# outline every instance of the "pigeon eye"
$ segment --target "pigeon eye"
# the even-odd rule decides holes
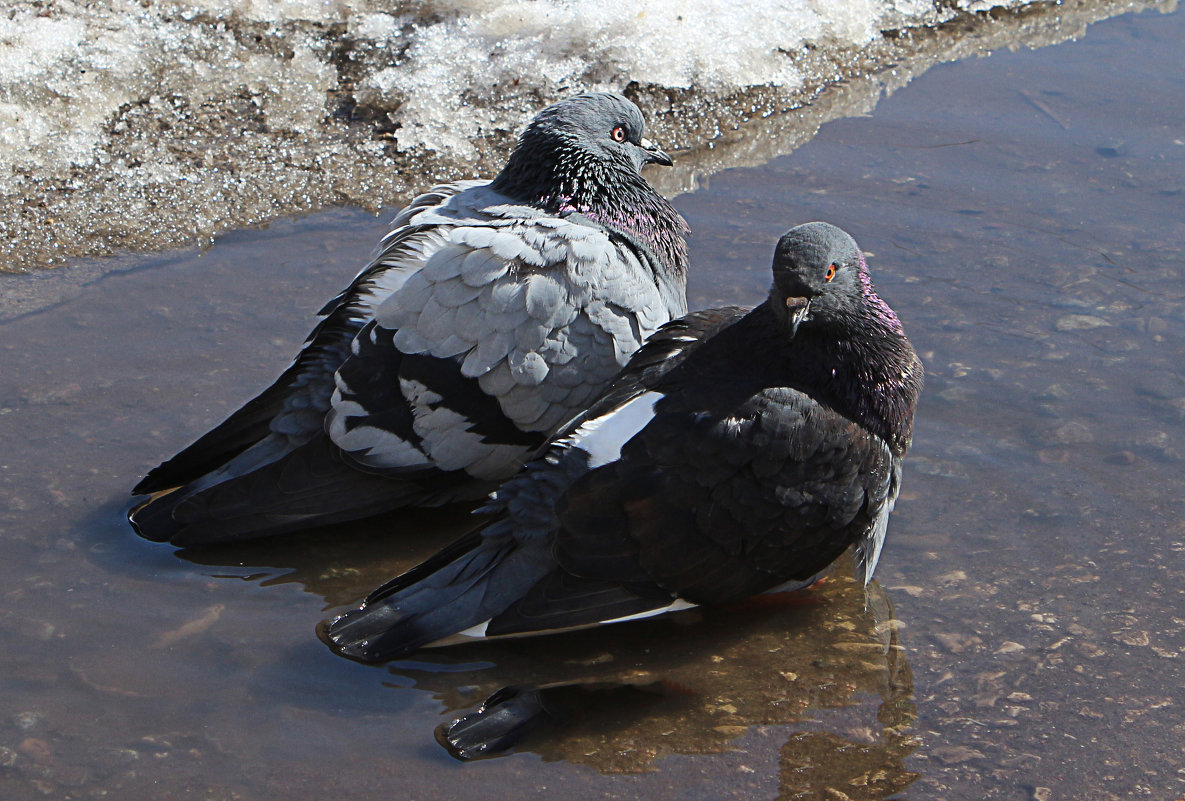
[[[837,273],[838,265],[833,263],[828,266],[827,272],[824,277],[826,282],[831,282]]]
[[[626,132],[623,126],[616,126],[611,133],[611,137],[616,143],[624,142],[626,138]]]

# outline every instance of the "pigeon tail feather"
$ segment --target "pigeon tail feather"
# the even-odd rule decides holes
[[[338,617],[322,627],[320,636],[339,654],[358,661],[375,662],[390,660],[458,633],[477,627],[499,614],[546,573],[548,556],[522,547],[509,538],[490,534],[488,530],[469,533],[431,559],[374,592],[363,606]]]
[[[412,505],[431,506],[480,498],[490,487],[474,485],[469,476],[438,471],[429,476],[416,476],[409,480],[360,473],[347,465],[325,435],[320,435],[276,460],[212,483],[201,481],[153,497],[130,512],[128,518],[140,537],[181,547],[214,544],[267,536],[372,517]]]

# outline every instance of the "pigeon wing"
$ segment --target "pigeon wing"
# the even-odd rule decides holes
[[[355,353],[337,373],[338,388],[328,420],[330,437],[363,469],[382,471],[417,470],[428,464],[449,470],[464,470],[479,478],[498,478],[514,472],[526,455],[562,424],[585,409],[639,347],[671,314],[650,274],[633,252],[595,224],[545,217],[518,206],[519,218],[491,219],[487,224],[456,226],[419,271],[377,308],[374,325],[355,341]],[[371,363],[398,370],[398,384],[364,375]],[[396,392],[403,397],[398,420],[390,414]]]
[[[887,444],[860,426],[793,388],[777,387],[760,390],[740,404],[693,404],[660,411],[646,429],[623,447],[622,458],[610,468],[617,474],[596,479],[597,485],[619,486],[617,505],[626,510],[628,539],[638,551],[638,564],[650,578],[676,596],[697,603],[720,603],[812,578],[876,526],[891,479],[894,458]],[[591,486],[584,493],[578,484],[566,496],[561,519],[579,520],[605,486]],[[582,569],[578,543],[587,541],[592,532],[569,535],[576,525],[563,526],[558,547],[578,558],[572,569]]]
[[[378,303],[402,284],[440,240],[437,227],[473,204],[456,197],[467,190],[479,190],[480,202],[486,199],[480,182],[462,182],[438,187],[416,198],[399,212],[372,262],[357,275],[348,287],[319,311],[320,319],[292,364],[266,389],[180,453],[152,470],[133,490],[133,494],[147,494],[187,484],[224,466],[238,455],[274,434],[289,440],[291,448],[307,441],[321,430],[334,388],[333,375],[350,353],[350,343],[372,315]]]
[[[651,614],[698,604],[719,604],[813,578],[851,545],[883,528],[894,457],[880,439],[794,389],[776,388],[758,391],[737,405],[726,393],[715,403],[687,403],[688,392],[669,399],[656,390],[645,391],[607,415],[585,421],[564,447],[585,454],[590,468],[565,487],[555,502],[552,553],[558,567],[487,626],[487,635],[558,629]],[[611,435],[614,414],[629,417],[630,424]],[[573,456],[551,453],[552,461]]]

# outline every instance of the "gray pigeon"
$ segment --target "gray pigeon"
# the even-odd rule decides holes
[[[791,229],[776,245],[770,298],[752,311],[730,308],[693,313],[658,330],[596,404],[562,430],[544,453],[498,491],[478,527],[430,559],[372,593],[363,606],[325,625],[321,634],[342,656],[380,662],[428,645],[583,627],[653,615],[694,605],[714,605],[811,582],[850,546],[865,583],[874,573],[898,491],[924,371],[895,313],[873,290],[863,255],[850,235],[827,223],[810,223]]]
[[[275,383],[185,450],[150,472],[132,492],[153,495],[128,515],[137,532],[149,539],[187,545],[239,540],[367,517],[406,506],[430,506],[481,497],[520,468],[525,456],[594,400],[651,332],[686,311],[687,223],[640,175],[646,164],[671,165],[671,158],[643,137],[644,119],[635,104],[618,95],[597,92],[566,99],[540,112],[526,128],[503,169],[492,182],[466,181],[434,188],[400,211],[373,261],[329,304],[291,367]]]

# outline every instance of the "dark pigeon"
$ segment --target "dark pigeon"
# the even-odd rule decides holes
[[[188,545],[243,539],[367,517],[406,506],[428,506],[480,498],[521,468],[525,456],[595,399],[651,332],[686,311],[686,224],[674,208],[641,177],[646,164],[671,164],[671,158],[643,137],[644,119],[635,104],[615,94],[579,95],[545,109],[528,125],[502,171],[491,183],[470,181],[433,188],[399,213],[373,261],[328,305],[295,362],[273,385],[178,455],[151,471],[132,492],[154,496],[129,514],[135,528],[144,538]]]
[[[728,308],[693,313],[663,327],[647,342],[597,403],[563,429],[542,455],[500,489],[480,514],[485,522],[440,553],[372,593],[363,605],[322,627],[322,637],[342,655],[365,661],[384,661],[426,646],[486,637],[538,633],[645,617],[694,605],[721,604],[776,589],[791,589],[811,582],[850,546],[865,583],[873,575],[897,493],[924,371],[895,314],[874,292],[862,253],[849,235],[828,223],[811,223],[791,229],[776,245],[770,298],[752,311]]]

